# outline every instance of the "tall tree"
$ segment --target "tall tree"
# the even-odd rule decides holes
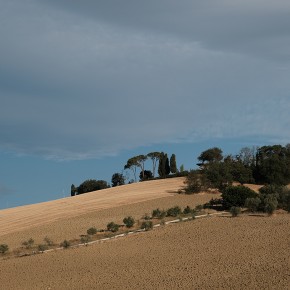
[[[161,152],[160,155],[159,160],[158,173],[161,178],[165,178],[166,175],[165,170],[165,156],[164,152]]]
[[[137,160],[137,164],[138,163],[140,168],[141,168],[142,177],[144,178],[145,161],[147,160],[147,155],[140,155],[136,156]]]
[[[153,172],[153,177],[155,177],[155,173],[156,169],[157,161],[159,161],[160,158],[160,154],[162,153],[158,152],[151,152],[146,155],[152,160],[153,167],[152,174]]]
[[[165,154],[165,174],[166,176],[170,174],[170,169],[169,160],[167,154]]]
[[[175,154],[172,154],[170,158],[170,169],[171,173],[175,174],[177,171],[176,158]]]
[[[166,155],[163,151],[160,155],[158,171],[158,173],[161,178],[165,178],[170,172],[169,160],[167,154]]]
[[[137,181],[137,177],[136,172],[137,174],[137,168],[141,166],[140,165],[138,161],[138,159],[135,155],[135,157],[133,157],[129,159],[128,159],[127,163],[124,167],[124,169],[131,169],[134,175],[134,179],[136,183]]]

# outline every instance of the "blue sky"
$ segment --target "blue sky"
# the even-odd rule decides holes
[[[155,0],[141,1],[125,0],[121,1],[27,0],[0,0],[0,65],[0,133],[0,208],[59,198],[68,194],[72,183],[77,185],[86,179],[91,178],[110,180],[113,173],[121,171],[128,158],[134,155],[163,150],[177,155],[178,165],[184,164],[187,169],[194,168],[198,154],[211,146],[219,146],[227,153],[235,153],[245,146],[289,143],[290,107],[290,2],[285,0],[271,1],[263,0],[223,1]]]

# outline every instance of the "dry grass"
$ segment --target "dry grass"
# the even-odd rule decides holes
[[[290,243],[290,214],[279,213],[272,217],[250,216],[243,215],[237,218],[221,217],[213,217],[170,225],[147,232],[85,247],[59,251],[20,258],[0,259],[1,289],[58,289],[62,290],[71,289],[282,289],[289,289],[290,281],[290,257],[289,253]],[[48,236],[56,242],[66,239],[77,238],[92,226],[103,228],[111,220],[121,223],[124,216],[131,215],[138,219],[145,213],[149,213],[157,207],[165,209],[177,205],[184,207],[188,204],[192,207],[206,202],[217,195],[212,194],[178,195],[174,193],[183,185],[183,179],[167,180],[142,183],[108,190],[106,196],[102,196],[105,191],[32,206],[18,208],[0,212],[2,227],[4,217],[10,224],[0,236],[0,243],[6,243],[11,247],[18,247],[22,241],[33,237],[37,243],[41,243],[44,237]],[[14,221],[12,211],[18,223],[24,217],[23,229]],[[46,209],[46,213],[41,212]]]

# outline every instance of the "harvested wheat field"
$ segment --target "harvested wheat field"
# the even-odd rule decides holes
[[[1,278],[0,289],[115,289],[282,289],[290,289],[290,215],[283,212],[270,217],[266,216],[245,215],[235,218],[225,215],[192,220],[155,228],[151,231],[139,233],[108,241],[80,247],[23,257],[5,256],[0,259],[0,268]],[[158,207],[164,209],[177,205],[184,207],[188,204],[192,207],[206,202],[217,195],[213,194],[181,195],[174,193],[184,184],[182,179],[159,182],[160,195],[151,195],[148,201],[144,195],[140,200],[134,196],[133,201],[127,196],[128,205],[121,199],[107,203],[107,208],[93,206],[86,205],[74,214],[71,208],[69,217],[61,216],[46,216],[44,223],[39,217],[40,211],[30,213],[31,226],[21,230],[10,215],[13,231],[0,235],[0,243],[7,243],[12,248],[19,246],[22,241],[31,237],[39,244],[46,235],[58,243],[64,239],[78,238],[80,234],[85,234],[88,227],[104,228],[109,221],[121,223],[124,216],[131,215],[138,219],[143,215]],[[146,186],[153,186],[149,182],[134,185],[134,192],[138,191],[138,185],[146,192]],[[35,223],[33,219],[34,214],[38,217]],[[21,214],[26,211],[21,207]],[[47,204],[53,206],[53,202]],[[89,211],[84,210],[88,206]]]

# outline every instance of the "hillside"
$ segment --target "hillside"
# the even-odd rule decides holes
[[[288,252],[290,237],[290,215],[280,212],[271,217],[260,215],[243,215],[237,218],[231,218],[227,215],[203,218],[156,228],[152,231],[132,235],[84,247],[62,250],[19,258],[10,256],[0,258],[1,289],[19,289],[23,290],[44,289],[217,289],[289,289],[290,281],[290,257]],[[109,221],[120,223],[125,216],[131,215],[138,220],[145,214],[158,207],[164,209],[177,205],[184,207],[188,205],[192,207],[204,203],[218,195],[206,193],[190,195],[181,195],[176,193],[183,185],[183,178],[178,178],[134,184],[55,201],[0,211],[1,230],[0,243],[7,243],[11,249],[19,248],[22,242],[32,237],[38,245],[47,236],[58,244],[65,239],[79,238],[90,227],[104,228]],[[5,233],[1,231],[4,226]]]
[[[148,181],[149,182],[138,183],[121,186],[88,193],[80,195],[47,202],[13,208],[10,209],[0,210],[0,236],[17,231],[53,222],[58,220],[70,218],[94,211],[111,208],[122,205],[131,204],[139,202],[173,195],[177,193],[178,189],[184,186],[183,182],[184,178],[172,178],[172,179]]]

